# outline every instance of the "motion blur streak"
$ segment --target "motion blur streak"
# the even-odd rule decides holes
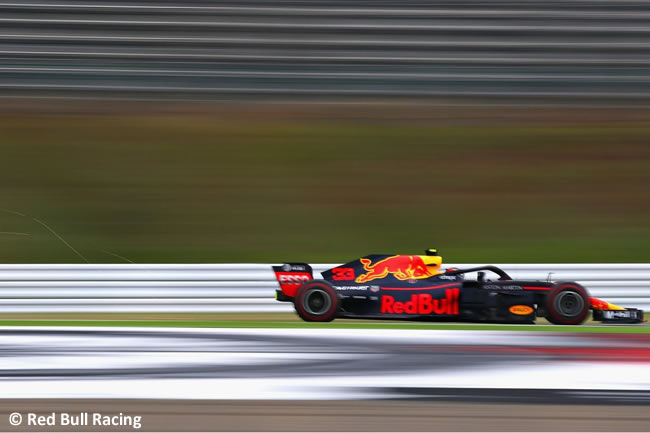
[[[407,398],[447,401],[512,401],[522,403],[594,403],[647,404],[650,399],[650,377],[647,373],[650,348],[649,335],[580,335],[533,332],[498,332],[324,329],[196,329],[80,328],[2,328],[0,337],[0,371],[4,398],[106,398],[255,399],[291,400]]]
[[[81,2],[17,1],[0,3],[0,84],[4,96],[31,96],[161,98],[206,99],[240,98],[376,96],[515,97],[596,97],[601,100],[624,99],[645,103],[650,97],[650,4],[636,1],[495,1],[483,4],[472,1],[437,2],[435,6],[412,0],[397,2],[355,0],[351,1],[202,1],[136,2],[105,0],[100,3]]]

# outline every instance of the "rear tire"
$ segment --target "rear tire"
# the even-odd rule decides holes
[[[311,322],[328,322],[334,320],[340,304],[338,295],[333,287],[325,281],[313,280],[306,283],[298,289],[295,297],[294,304],[297,313],[304,321]]]
[[[547,313],[546,318],[549,322],[558,325],[578,325],[584,322],[589,313],[590,307],[589,297],[585,288],[575,283],[561,283],[552,288],[546,298],[546,309]]]

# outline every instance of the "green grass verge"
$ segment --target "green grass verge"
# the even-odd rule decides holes
[[[338,110],[315,120],[278,114],[253,117],[241,113],[128,114],[0,114],[0,160],[2,209],[19,212],[0,211],[0,263],[50,263],[83,261],[41,222],[52,228],[90,262],[191,263],[305,261],[339,263],[370,253],[416,253],[428,247],[438,247],[448,262],[490,263],[585,262],[650,262],[650,145],[650,121],[644,120],[585,122],[585,115],[568,111],[561,121],[513,122],[449,121],[443,116],[433,121],[416,114],[407,119],[402,109],[374,117],[357,109]],[[466,112],[460,119],[473,118]]]
[[[381,322],[377,321],[369,322],[349,322],[311,323],[295,321],[287,322],[261,321],[237,321],[233,320],[217,321],[140,320],[46,320],[0,320],[0,326],[59,326],[82,327],[105,327],[109,326],[130,327],[162,327],[185,328],[301,328],[324,329],[398,329],[421,330],[445,330],[508,331],[534,331],[576,333],[650,333],[650,327],[644,326],[592,326],[518,325],[443,323],[401,322]]]

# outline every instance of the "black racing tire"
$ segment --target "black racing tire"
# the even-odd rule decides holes
[[[340,301],[337,292],[328,282],[321,280],[313,280],[306,283],[298,289],[294,301],[294,306],[297,313],[304,321],[311,322],[328,322],[334,320],[339,309]]]
[[[590,302],[587,290],[583,287],[575,283],[560,283],[553,287],[548,294],[546,298],[546,319],[551,323],[558,325],[578,325],[584,322],[589,314],[590,308]]]

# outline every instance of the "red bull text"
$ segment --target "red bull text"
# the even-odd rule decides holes
[[[394,297],[390,295],[381,295],[381,313],[396,314],[430,315],[430,314],[441,315],[459,315],[459,298],[460,290],[457,288],[445,290],[445,297],[434,299],[432,295],[427,293],[411,295],[410,300],[405,302],[396,301]]]

